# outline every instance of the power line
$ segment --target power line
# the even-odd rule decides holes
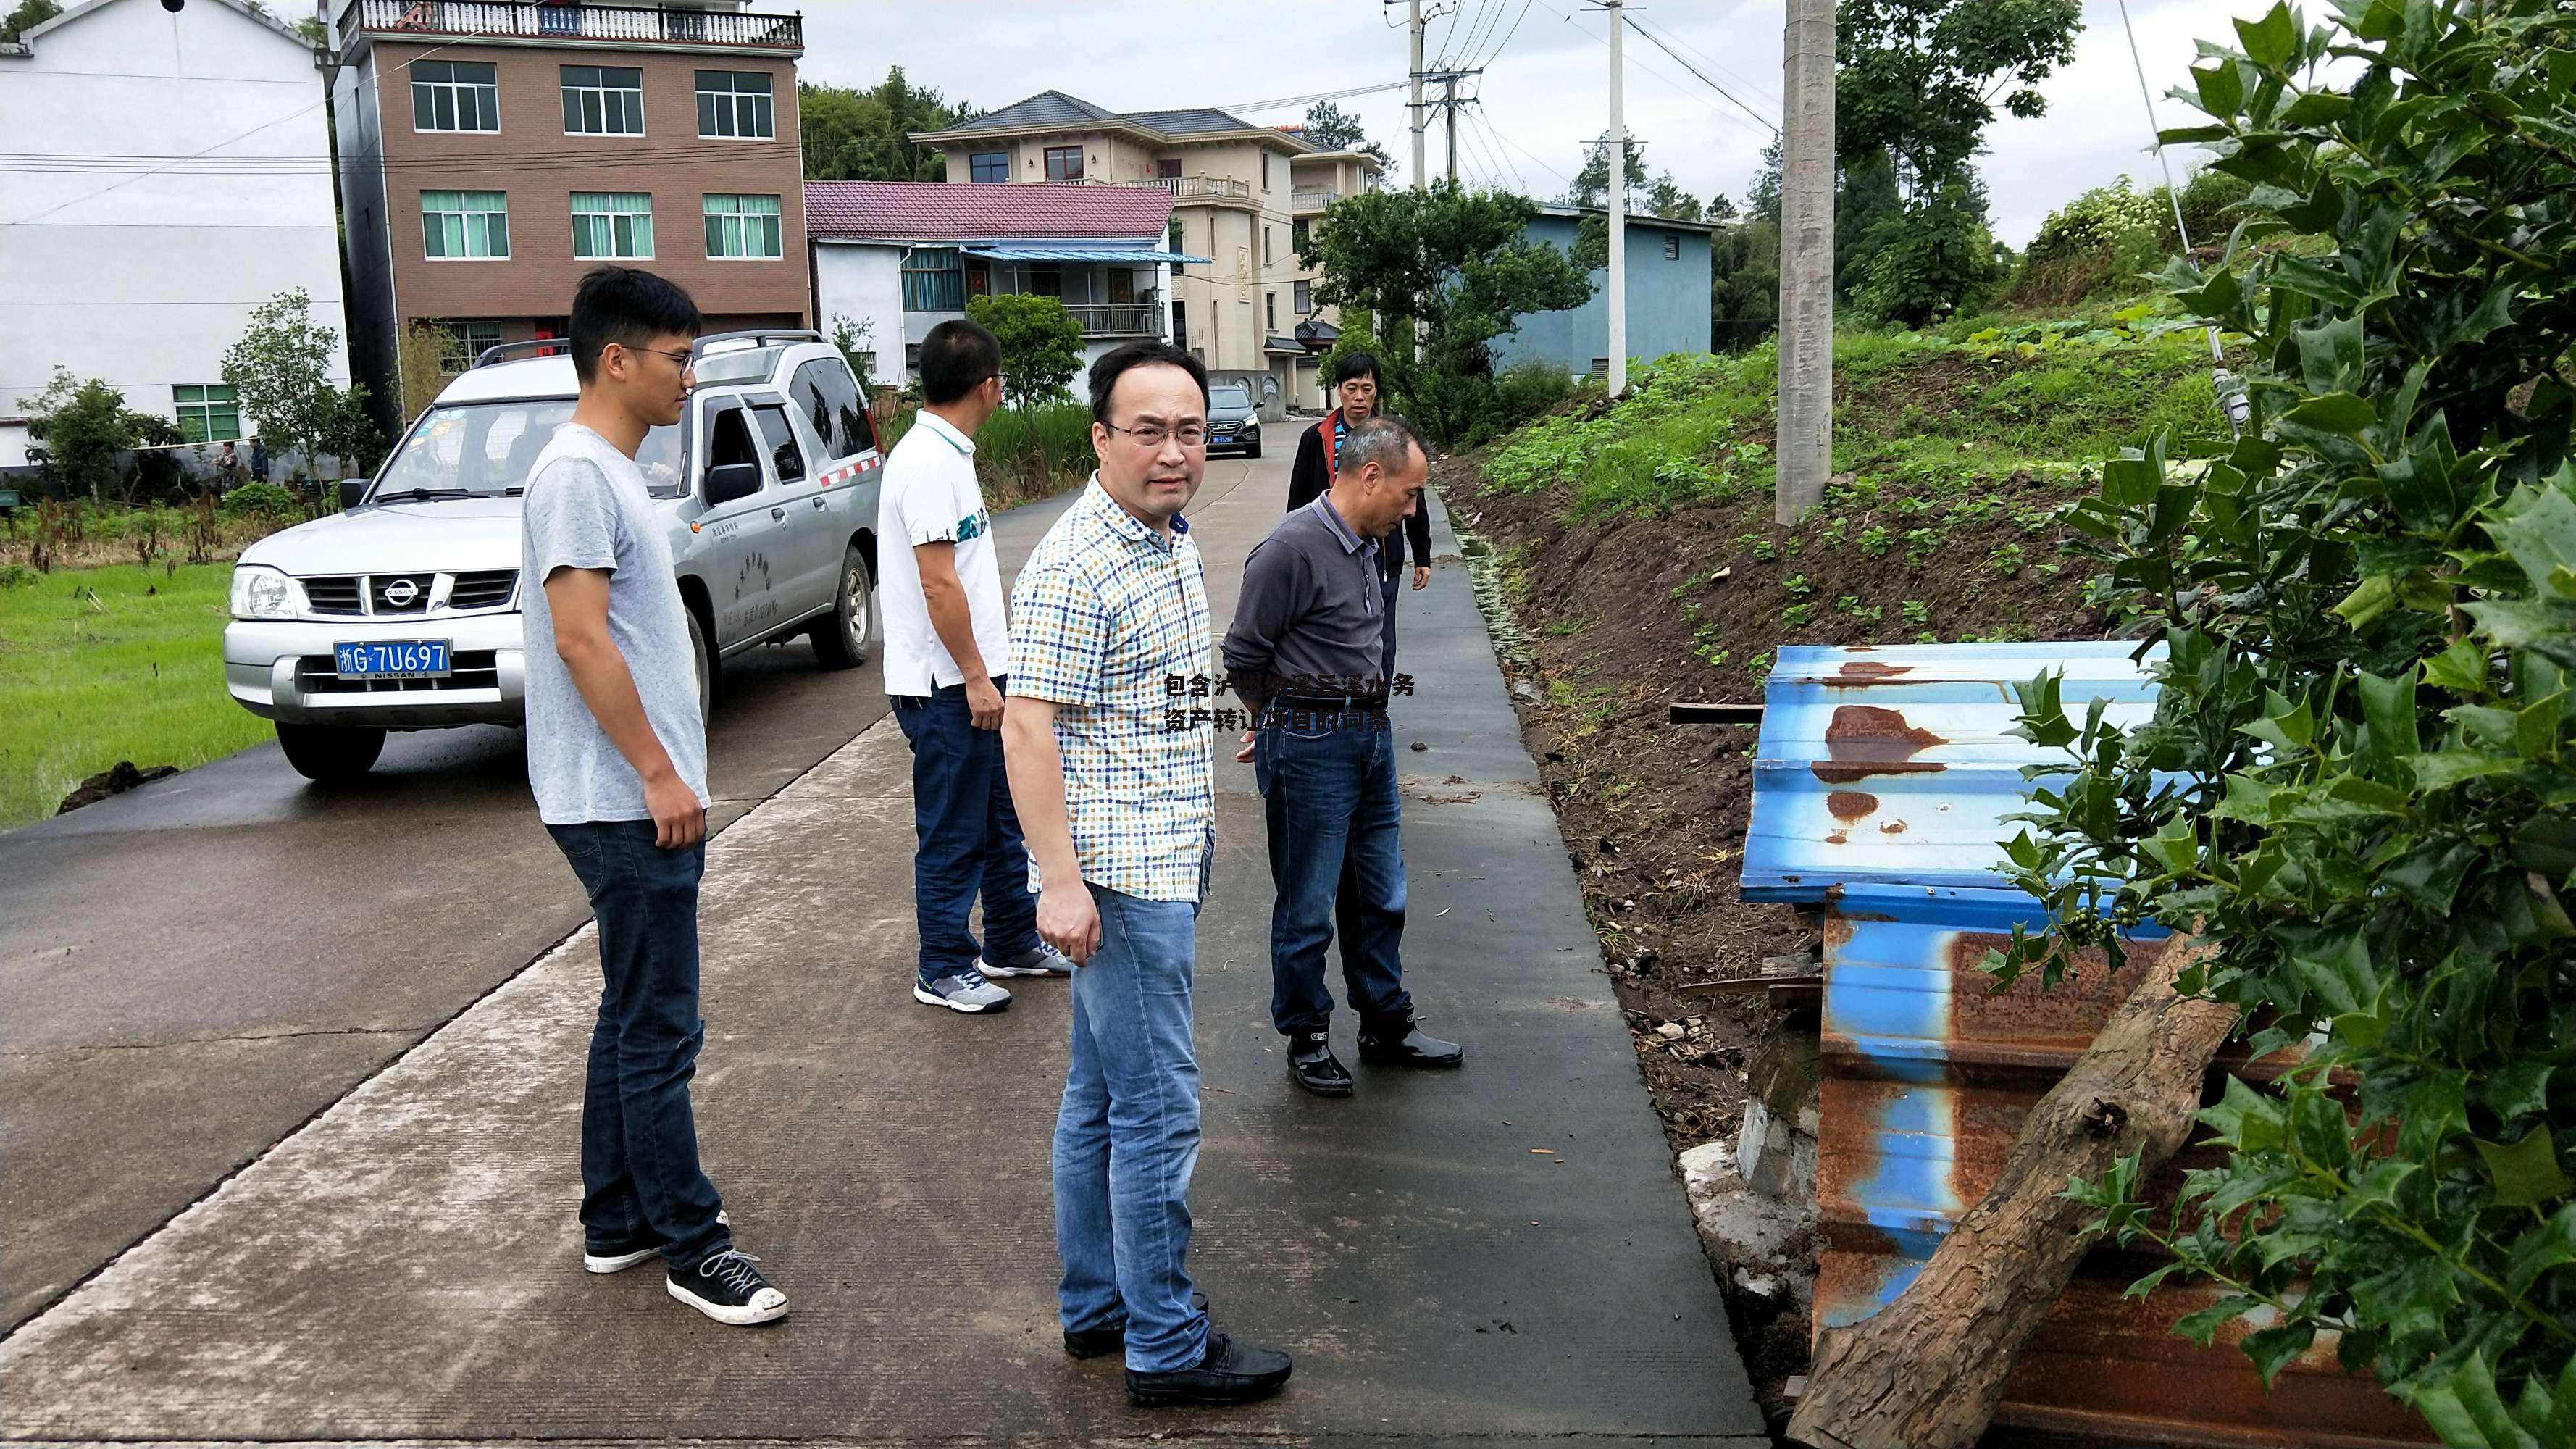
[[[1501,131],[1487,119],[1486,124],[1492,134],[1514,150],[1518,151],[1546,170],[1571,186],[1572,178]],[[1478,111],[1482,109],[1479,104]]]
[[[1698,101],[1699,96],[1663,71],[1631,58],[1629,63],[1678,93]],[[1553,4],[1542,0],[1546,8],[1558,15],[1566,23],[1575,27],[1595,40],[1606,43],[1606,37]],[[1762,124],[1776,130],[1766,119]],[[1709,109],[1717,111],[1717,107],[1710,105]]]
[[[1531,7],[1532,0],[1524,0],[1520,12],[1515,16],[1512,26],[1490,53],[1477,63],[1479,67],[1487,66],[1507,48],[1516,34]]]
[[[1661,32],[1666,41],[1680,48],[1712,73],[1729,81],[1742,93],[1774,110],[1782,109],[1778,97],[1759,84],[1726,67],[1677,32],[1667,28]],[[1645,24],[1631,12],[1631,23],[1641,26]]]
[[[1658,36],[1630,18],[1629,26],[1738,108],[1767,128],[1776,136],[1780,134],[1779,126],[1766,118],[1700,70]]]
[[[1217,108],[1229,112],[1256,111],[1308,106],[1314,103],[1407,88],[1410,79],[1378,84],[1249,103],[1229,104]]]

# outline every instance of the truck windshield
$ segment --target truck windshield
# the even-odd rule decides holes
[[[370,502],[393,502],[417,492],[435,496],[502,496],[524,489],[539,453],[574,410],[574,400],[557,398],[452,405],[434,408],[387,466],[370,495]],[[655,496],[677,496],[687,489],[679,427],[652,428],[639,447],[635,461]]]

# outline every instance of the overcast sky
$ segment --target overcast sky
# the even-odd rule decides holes
[[[1298,120],[1303,107],[1251,110],[1252,103],[1404,79],[1408,64],[1403,5],[1370,0],[1313,0],[1301,5],[1145,0],[967,0],[900,9],[832,0],[807,5],[806,79],[865,86],[899,63],[913,80],[986,110],[1053,88],[1119,111],[1207,105],[1239,108],[1247,120],[1275,124]],[[1460,118],[1459,173],[1473,184],[1497,183],[1547,199],[1560,193],[1607,122],[1607,25],[1584,0],[1427,0],[1429,63],[1484,64],[1484,75],[1460,86],[1481,99]],[[1720,190],[1742,203],[1770,131],[1684,67],[1684,60],[1770,122],[1780,118],[1782,0],[1645,0],[1631,12],[1679,53],[1678,60],[1632,29],[1626,39],[1626,119],[1651,171],[1668,170],[1695,195]],[[1999,119],[1982,161],[1998,237],[2019,247],[2056,205],[2125,171],[2146,185],[2157,172],[2117,3],[2088,3],[2075,61],[2045,82],[2049,113],[2039,120]],[[2261,12],[2261,0],[2129,0],[2163,124],[2186,125],[2196,116],[2162,94],[2185,78],[2197,38],[2231,38],[2230,17]],[[1401,89],[1340,100],[1396,158],[1401,181],[1407,153],[1405,96]],[[1435,175],[1445,162],[1437,112],[1425,153]],[[2178,176],[2197,155],[2186,149],[2173,157]]]

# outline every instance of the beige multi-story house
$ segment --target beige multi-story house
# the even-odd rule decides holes
[[[1314,295],[1320,273],[1297,262],[1294,254],[1304,251],[1309,229],[1333,203],[1352,195],[1381,188],[1384,167],[1372,154],[1355,151],[1312,151],[1291,159],[1292,266],[1290,310],[1297,319],[1295,335],[1307,350],[1307,356],[1292,362],[1290,399],[1294,405],[1319,411],[1331,405],[1328,382],[1318,373],[1322,356],[1339,336],[1339,308],[1316,306]]]
[[[1342,191],[1374,184],[1373,160],[1320,151],[1292,131],[1256,125],[1223,111],[1209,108],[1116,113],[1053,89],[951,128],[911,137],[944,152],[947,180],[959,184],[1067,183],[1159,188],[1173,197],[1169,249],[1214,260],[1172,267],[1168,312],[1171,338],[1206,362],[1212,374],[1249,382],[1274,418],[1292,401],[1309,406],[1317,396],[1311,340],[1313,274],[1297,263],[1297,230]]]

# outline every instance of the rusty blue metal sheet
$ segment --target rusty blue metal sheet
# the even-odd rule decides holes
[[[1850,648],[1805,646],[1783,649],[1767,682],[1742,883],[1748,900],[1820,901],[1830,886],[1869,882],[1958,887],[1996,887],[2001,843],[2021,829],[2003,818],[2027,809],[2025,766],[2062,760],[2011,734],[2019,707],[2012,687],[2051,669],[2063,673],[2062,701],[2077,720],[2099,698],[2113,723],[2132,725],[2151,716],[2156,691],[2146,667],[2161,658],[2161,645],[2137,661],[2135,643],[2101,641]]]
[[[2000,990],[1982,963],[2014,933],[2048,928],[2042,903],[2004,882],[2002,842],[2018,832],[2033,784],[2021,770],[2063,759],[2010,734],[2019,707],[2012,687],[2048,670],[2062,673],[2061,702],[2079,720],[2097,698],[2112,722],[2131,726],[2152,716],[2159,653],[2112,641],[1782,651],[1766,691],[1743,876],[1746,898],[1821,903],[1824,916],[1818,1207],[1823,1244],[1813,1316],[1818,1330],[1868,1319],[1911,1284],[1959,1218],[1993,1186],[2031,1108],[2070,1068],[2151,963],[2142,950],[2117,974],[2094,952],[2052,990],[2029,978]],[[2063,1293],[2008,1384],[1997,1423],[2125,1442],[2218,1445],[2407,1445],[2424,1436],[2374,1383],[2341,1375],[2330,1344],[2320,1342],[2269,1389],[2230,1346],[2200,1348],[2171,1338],[2172,1304],[2143,1306],[2121,1296],[2133,1267],[2095,1264]]]

